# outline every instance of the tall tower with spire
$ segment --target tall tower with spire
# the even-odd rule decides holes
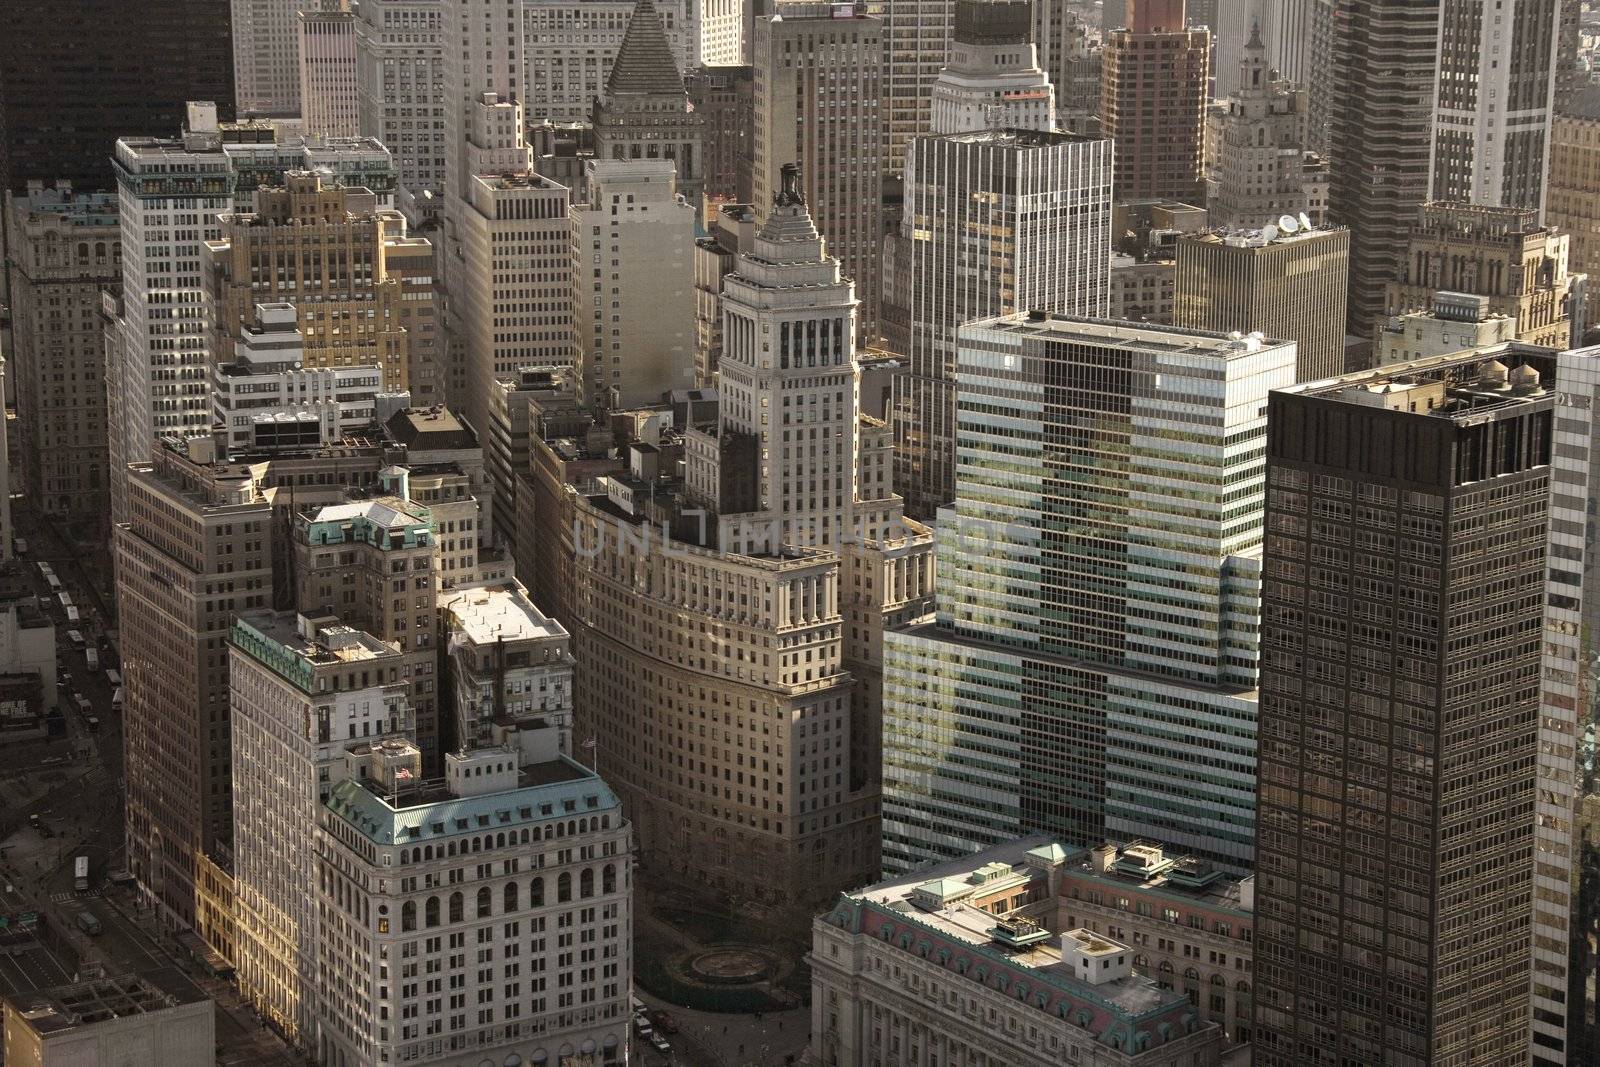
[[[703,190],[702,117],[691,110],[685,84],[653,0],[638,0],[608,77],[604,94],[594,102],[593,119],[596,158],[618,160],[665,159],[675,162],[678,192],[697,206]]]

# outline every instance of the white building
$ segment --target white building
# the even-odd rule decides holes
[[[745,3],[740,0],[700,0],[699,57],[696,64],[703,66],[737,66],[743,62],[743,38],[745,27]]]
[[[230,0],[236,107],[241,114],[296,116],[300,110],[300,89],[298,16],[301,11],[315,6],[317,0]]]
[[[444,781],[418,781],[418,750],[403,741],[390,741],[355,748],[346,756],[350,769],[321,810],[315,873],[320,936],[317,1055],[331,1067],[375,1067],[402,1062],[442,1067],[493,1065],[624,1064],[627,1060],[632,965],[630,828],[611,789],[584,766],[558,755],[525,765],[511,746],[466,750],[447,754]],[[548,751],[561,745],[553,740],[535,747]]]
[[[1201,1020],[1187,996],[1133,970],[1136,948],[1083,928],[1057,933],[1057,895],[1067,853],[1042,837],[1010,843],[841,896],[831,911],[814,920],[812,946],[812,1049],[822,1067],[870,1067],[890,1063],[936,1063],[974,1067],[1216,1067],[1221,1061],[1223,1028]]]
[[[318,945],[323,939],[315,889],[318,806],[349,770],[343,756],[348,747],[412,733],[414,724],[401,671],[402,654],[391,646],[329,618],[314,620],[288,613],[254,613],[238,617],[230,636],[230,710],[232,739],[237,970],[241,995],[264,1017],[302,1046],[310,1046],[317,997]]]
[[[525,94],[521,95],[529,122],[587,122],[594,102],[604,91],[610,68],[621,46],[636,0],[522,0],[524,75]],[[713,62],[701,58],[700,0],[662,0],[655,4],[680,73],[701,62]],[[716,40],[726,40],[725,0],[712,0]],[[715,46],[725,53],[725,42]],[[717,63],[739,63],[736,58]]]
[[[883,123],[884,150],[883,169],[889,173],[901,173],[906,166],[911,138],[926,134],[931,128],[933,86],[948,60],[953,32],[955,0],[899,0],[882,6],[884,67],[887,83],[883,96],[887,110]]]
[[[1036,60],[1036,49],[1031,40],[1033,9],[1029,0],[957,0],[949,63],[939,75],[932,89],[932,134],[948,134],[990,129],[1022,129],[1052,131],[1056,128],[1055,90]]]
[[[10,1067],[82,1067],[86,1065],[115,1064],[119,1067],[212,1067],[215,1063],[215,1004],[186,979],[167,973],[152,975],[125,975],[91,980],[43,990],[21,992],[4,997],[4,1054]]]
[[[293,303],[257,304],[254,324],[244,327],[235,347],[235,362],[217,366],[214,375],[215,421],[224,427],[229,449],[313,448],[339,439],[351,431],[374,422],[376,398],[383,388],[381,366],[336,366],[309,368],[304,365],[304,345]]]
[[[347,0],[319,0],[319,4],[299,13],[297,23],[302,128],[312,137],[354,137],[360,134],[356,20]]]
[[[443,0],[363,0],[356,7],[356,33],[359,127],[362,135],[378,139],[393,152],[400,183],[414,193],[442,190],[448,152],[444,124],[447,107],[443,30]]]
[[[488,147],[498,142],[498,152],[511,158],[483,160],[470,178],[458,216],[460,282],[453,320],[467,357],[464,410],[481,439],[488,435],[494,382],[524,366],[572,366],[572,244],[569,189],[533,171],[515,119],[516,105],[484,102],[477,107],[474,141]],[[490,120],[498,120],[499,134]]]
[[[1375,366],[1494,346],[1516,338],[1516,320],[1507,314],[1490,310],[1490,298],[1471,294],[1440,291],[1435,293],[1433,309],[1391,317],[1379,330]]]
[[[395,179],[393,159],[383,145],[371,139],[306,140],[261,123],[219,124],[214,104],[190,103],[185,131],[180,138],[123,138],[116,143],[114,162],[118,178],[122,268],[121,299],[108,325],[106,366],[108,442],[113,522],[126,519],[126,464],[147,461],[157,437],[209,435],[213,415],[208,328],[204,313],[206,287],[202,269],[202,243],[221,238],[219,212],[249,210],[257,187],[281,184],[287,171],[327,169],[338,184],[364,187],[376,194],[379,207],[392,207]]]
[[[567,629],[534,606],[521,584],[513,580],[503,584],[461,587],[438,596],[455,697],[457,739],[478,747],[511,746],[519,751],[522,764],[545,763],[570,754],[573,658]]]
[[[579,393],[586,404],[600,412],[657,402],[665,391],[694,385],[695,323],[692,263],[696,209],[676,195],[674,164],[669,160],[593,160],[585,162],[586,201],[571,206],[573,347],[579,374]]]
[[[905,497],[907,514],[930,520],[939,505],[950,500],[954,491],[956,330],[961,324],[991,315],[1038,309],[1100,317],[1107,309],[1111,252],[1112,146],[1108,140],[1040,131],[995,130],[913,138],[906,161],[903,209],[895,259],[898,312],[884,315],[888,348],[908,358],[908,372],[895,378],[896,489]]]

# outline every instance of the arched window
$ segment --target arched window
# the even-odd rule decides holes
[[[529,887],[529,907],[540,907],[544,905],[544,883],[542,877],[536,877],[531,880]]]
[[[580,898],[588,898],[594,896],[594,871],[590,868],[585,868],[580,875]]]
[[[514,912],[518,909],[518,888],[516,882],[509,882],[504,886],[503,895],[503,911],[508,914]]]
[[[1225,987],[1226,983],[1225,979],[1220,974],[1212,974],[1210,981],[1210,985],[1217,987]]]
[[[448,918],[450,923],[459,923],[464,921],[464,896],[459,890],[451,894],[449,898],[449,909]]]
[[[401,932],[410,932],[416,929],[417,908],[414,901],[407,901],[402,904],[401,915]]]
[[[568,872],[564,872],[559,875],[558,884],[557,899],[558,903],[563,902],[569,902],[572,898],[571,874]]]
[[[579,821],[578,830],[580,834],[588,833],[588,822],[587,818],[581,818]]]
[[[477,891],[476,914],[478,918],[490,917],[492,910],[492,896],[490,888],[484,885]]]
[[[430,895],[425,904],[425,927],[430,928],[437,927],[440,923],[440,902],[438,897]]]
[[[615,864],[608,864],[603,868],[602,893],[610,894],[616,892],[616,875]]]

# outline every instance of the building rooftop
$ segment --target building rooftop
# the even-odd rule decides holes
[[[409,408],[393,413],[385,427],[392,439],[410,449],[422,451],[437,450],[469,449],[478,447],[478,441],[472,430],[447,408],[440,405],[428,408]]]
[[[6,998],[17,1013],[23,1025],[41,1037],[46,1038],[78,1028],[207,1001],[206,997],[176,969],[169,968],[158,972],[98,979],[36,991],[17,993]]]
[[[515,789],[464,797],[453,795],[442,779],[425,781],[396,794],[384,794],[374,779],[348,779],[335,786],[326,803],[327,810],[378,845],[433,842],[451,836],[473,834],[486,830],[505,831],[561,820],[618,814],[620,802],[608,785],[588,768],[565,756],[553,760],[521,767]]]
[[[1019,148],[1041,148],[1067,144],[1087,144],[1105,140],[1104,138],[1061,131],[1046,131],[1009,128],[979,130],[937,135],[940,139],[967,143]]]
[[[1056,1018],[1065,1018],[1108,1041],[1119,1034],[1147,1033],[1152,1049],[1203,1026],[1183,992],[1162,989],[1152,978],[1132,973],[1098,982],[1082,981],[1063,957],[1063,938],[1049,931],[1043,921],[1055,918],[1056,899],[1049,891],[1048,872],[1060,847],[1047,837],[1015,840],[970,856],[907,874],[841,897],[831,913],[818,920],[884,941],[950,969],[953,975],[1000,990],[1028,1006]],[[1015,902],[1024,888],[1026,904],[1009,912],[1000,910],[1006,901]],[[1119,946],[1103,938],[1106,952]],[[1071,947],[1083,951],[1080,938]]]
[[[1168,856],[1162,846],[1145,842],[1134,842],[1122,849],[1113,849],[1106,869],[1102,871],[1095,866],[1095,850],[1079,849],[1064,850],[1065,873],[1076,878],[1084,878],[1110,886],[1134,888],[1142,892],[1203,904],[1209,907],[1253,915],[1253,908],[1245,904],[1247,880],[1232,876],[1204,860],[1189,856]]]
[[[262,611],[243,614],[236,619],[230,637],[231,643],[307,692],[314,690],[316,668],[363,662],[398,656],[398,650],[367,633],[345,625],[330,617],[311,619],[295,613]]]
[[[1357,405],[1450,419],[1488,416],[1549,398],[1544,382],[1554,380],[1556,353],[1551,349],[1517,340],[1481,349],[1423,358],[1288,387],[1280,392],[1324,398]]]
[[[1171,355],[1187,353],[1231,359],[1294,343],[1286,340],[1267,339],[1260,334],[1225,333],[1146,323],[1133,323],[1117,320],[1075,317],[1040,310],[995,317],[967,324],[963,329],[989,328],[1044,336],[1048,339],[1106,346],[1117,346]]]
[[[455,590],[440,597],[440,607],[453,615],[456,627],[475,644],[488,645],[501,640],[512,641],[567,637],[568,633],[560,623],[544,614],[530,601],[522,587],[515,585],[469,587]]]
[[[684,81],[679,71],[659,13],[651,0],[639,0],[630,16],[624,37],[607,78],[605,93],[607,98],[620,94],[644,94],[681,95],[685,93]]]

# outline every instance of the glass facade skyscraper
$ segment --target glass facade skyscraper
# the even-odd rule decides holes
[[[1256,653],[1267,393],[1295,381],[1293,342],[1035,313],[985,320],[961,328],[958,358],[956,501],[938,515],[937,621],[885,636],[884,866],[893,872],[960,855],[1024,833],[1046,832],[1080,843],[1150,836],[1237,870],[1249,866],[1253,834]]]

